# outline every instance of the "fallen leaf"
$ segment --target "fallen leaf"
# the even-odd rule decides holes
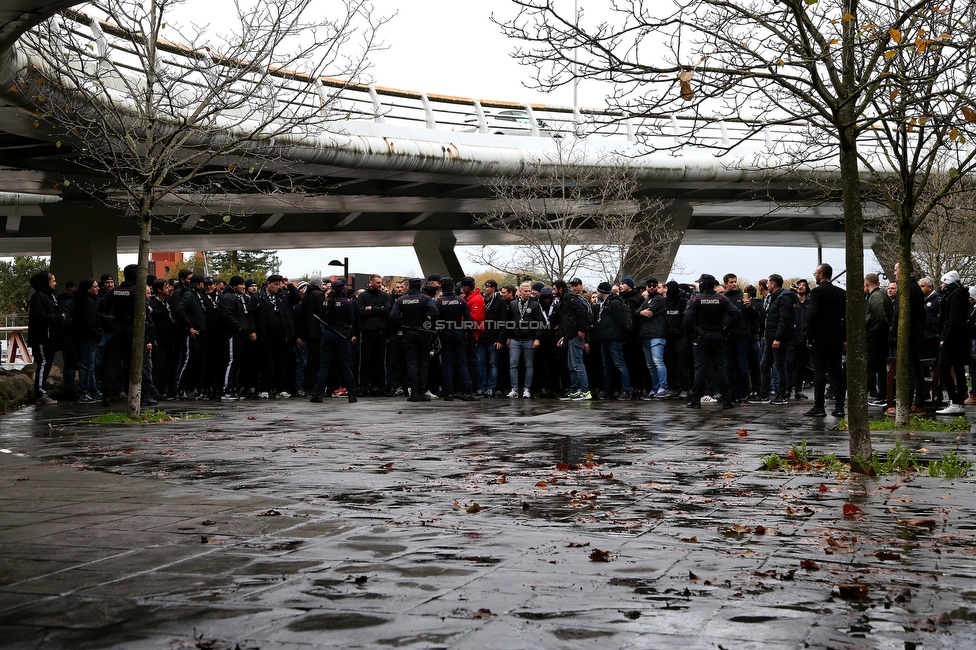
[[[256,420],[256,417],[252,416],[248,416],[247,419],[252,421]]]
[[[818,488],[819,491],[822,492],[826,492],[830,489],[824,484],[820,484]]]
[[[879,560],[886,561],[892,561],[901,560],[901,555],[895,552],[879,550],[874,554]]]
[[[757,535],[763,535],[767,532],[765,527],[761,525],[757,525],[754,529],[754,534]]]
[[[359,576],[354,579],[355,584],[360,585],[365,584],[368,580],[368,576],[364,575],[360,576]]]
[[[694,581],[700,580],[699,576],[694,573],[690,571],[689,572],[689,580]]]
[[[218,522],[211,520],[205,520],[201,522],[201,525],[207,526],[211,526],[216,524]]]
[[[800,561],[800,567],[808,571],[815,571],[820,569],[818,564],[812,560],[806,559]]]
[[[749,434],[747,430],[743,428],[741,428],[736,432],[738,436],[743,437],[748,436]]]
[[[506,475],[501,475],[497,480],[498,483],[503,484],[507,483],[507,479]]]
[[[470,617],[477,619],[481,619],[490,618],[494,616],[489,609],[482,608],[477,611],[472,613]]]
[[[547,487],[547,482],[545,481],[540,481],[536,483],[537,488],[538,487]]]
[[[926,528],[933,530],[937,527],[937,523],[934,519],[924,518],[912,518],[914,519],[903,520],[899,520],[899,522],[908,526],[915,527]]]
[[[858,507],[851,503],[846,503],[843,507],[843,513],[845,517],[855,517],[861,514],[862,510]]]
[[[610,562],[610,552],[594,548],[592,552],[588,555],[590,560],[596,562]]]
[[[569,542],[567,547],[574,548],[580,548],[587,547],[591,544],[588,542],[584,543],[574,542]]]
[[[356,431],[355,430],[354,435],[362,435],[360,431]]]
[[[682,542],[693,543],[697,543],[697,536],[690,536],[692,537],[688,537],[680,538]]]
[[[282,514],[278,511],[273,509],[269,509],[269,510],[260,513],[259,512],[257,516],[279,516]]]
[[[29,477],[20,477],[15,480],[19,481],[26,481],[30,480]]]
[[[388,462],[381,467],[387,469],[392,469],[392,468],[394,464],[393,462]]]
[[[479,512],[480,512],[481,508],[479,504],[475,503],[470,506],[466,510],[467,513],[472,514]]]
[[[565,463],[561,463],[556,465],[556,469],[560,471],[568,471],[578,469],[576,465]]]
[[[905,588],[894,594],[892,598],[893,601],[899,603],[904,603],[910,601],[912,597],[912,592],[907,588]]]

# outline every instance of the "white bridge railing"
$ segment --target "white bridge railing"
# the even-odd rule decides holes
[[[492,137],[491,119],[485,112],[518,111],[523,125],[511,124],[517,135],[557,138],[560,134],[591,135],[624,142],[650,139],[656,148],[675,148],[688,143],[698,147],[727,147],[748,141],[749,149],[770,151],[794,144],[809,142],[803,126],[768,126],[757,130],[756,123],[745,120],[704,120],[700,117],[675,114],[633,117],[617,111],[456,97],[362,84],[327,78],[312,79],[305,73],[276,69],[270,73],[277,83],[291,88],[290,100],[296,111],[328,110],[330,119],[407,126],[437,131],[480,132]],[[112,24],[91,18],[80,12],[68,10],[50,19],[55,33],[65,30],[84,44],[79,50],[97,62],[110,59],[116,68],[140,76],[141,70],[130,34]],[[198,62],[209,54],[168,42],[159,42],[159,49],[167,53],[167,64],[190,72],[201,69]],[[202,74],[197,82],[191,81],[193,75],[180,74],[183,83],[206,83]],[[220,61],[212,59],[212,65],[221,65]]]

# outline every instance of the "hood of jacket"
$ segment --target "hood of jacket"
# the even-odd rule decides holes
[[[53,292],[49,285],[51,274],[49,271],[42,271],[30,278],[29,282],[32,288],[37,292],[53,294]]]

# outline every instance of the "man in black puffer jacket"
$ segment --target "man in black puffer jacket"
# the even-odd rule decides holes
[[[389,317],[392,306],[392,298],[382,287],[382,276],[373,273],[369,279],[367,287],[355,301],[356,322],[359,333],[360,354],[359,375],[360,396],[368,394],[378,396],[386,393],[386,360]]]
[[[789,390],[786,363],[788,351],[794,340],[794,303],[792,294],[783,290],[783,277],[778,274],[771,274],[768,279],[769,290],[765,321],[765,347],[761,362],[762,384],[760,391],[760,400],[770,397],[774,372],[776,378],[775,393],[770,400],[771,404],[783,405],[788,403],[787,395]]]
[[[36,366],[34,386],[37,403],[52,404],[57,402],[48,395],[44,388],[63,334],[62,330],[67,317],[62,314],[55,296],[56,277],[48,271],[43,271],[30,278],[30,285],[34,291],[29,300],[28,340]]]

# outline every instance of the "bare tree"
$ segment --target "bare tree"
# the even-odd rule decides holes
[[[551,281],[570,278],[584,271],[594,272],[605,278],[618,279],[626,262],[642,269],[661,262],[666,244],[676,240],[680,234],[669,229],[664,201],[636,197],[640,182],[627,164],[585,165],[578,140],[557,142],[552,158],[531,173],[513,177],[496,177],[483,181],[495,197],[494,209],[475,216],[476,224],[498,232],[503,240],[515,247],[507,254],[494,247],[485,246],[468,255],[470,261],[506,273],[544,277]]]
[[[37,128],[73,149],[72,161],[78,166],[81,189],[123,207],[140,225],[137,287],[145,285],[155,206],[164,199],[206,211],[208,197],[232,198],[236,193],[296,191],[286,164],[276,153],[275,137],[322,128],[330,105],[335,102],[344,82],[322,84],[323,75],[351,80],[364,72],[367,54],[376,47],[376,29],[383,23],[366,0],[331,2],[325,16],[310,0],[275,0],[235,1],[226,31],[177,26],[175,14],[183,0],[97,0],[90,7],[105,18],[100,21],[74,11],[58,16],[34,29],[26,38],[29,63],[18,76],[20,95],[38,112]],[[128,399],[128,414],[138,415],[141,395],[142,336],[133,340]],[[141,333],[145,324],[144,306],[137,300],[133,331]]]
[[[542,88],[554,88],[581,78],[612,82],[617,92],[609,101],[628,114],[655,117],[682,109],[696,115],[710,114],[735,119],[762,114],[763,119],[745,123],[756,135],[771,124],[804,124],[808,134],[792,142],[775,143],[764,163],[777,162],[795,171],[835,173],[845,215],[847,274],[856,283],[863,275],[862,148],[875,146],[873,132],[878,122],[898,122],[899,114],[877,100],[894,92],[890,80],[897,74],[914,78],[912,85],[920,89],[931,67],[898,66],[897,61],[948,48],[972,57],[970,4],[961,0],[938,4],[922,0],[895,3],[879,0],[680,0],[663,8],[638,0],[612,2],[611,18],[593,21],[584,13],[575,16],[561,11],[554,0],[512,0],[519,10],[514,19],[500,23],[509,35],[523,42],[516,54],[537,70],[536,81]],[[856,291],[847,292],[847,301],[850,456],[855,469],[864,469],[862,461],[872,456],[866,397],[866,361],[862,296]],[[957,19],[947,31],[932,31],[947,11]],[[919,97],[910,95],[904,98],[916,106]],[[662,131],[649,122],[645,132]],[[956,128],[961,133],[968,130],[963,123]],[[934,103],[938,96],[925,93]],[[736,144],[723,145],[730,152]]]

